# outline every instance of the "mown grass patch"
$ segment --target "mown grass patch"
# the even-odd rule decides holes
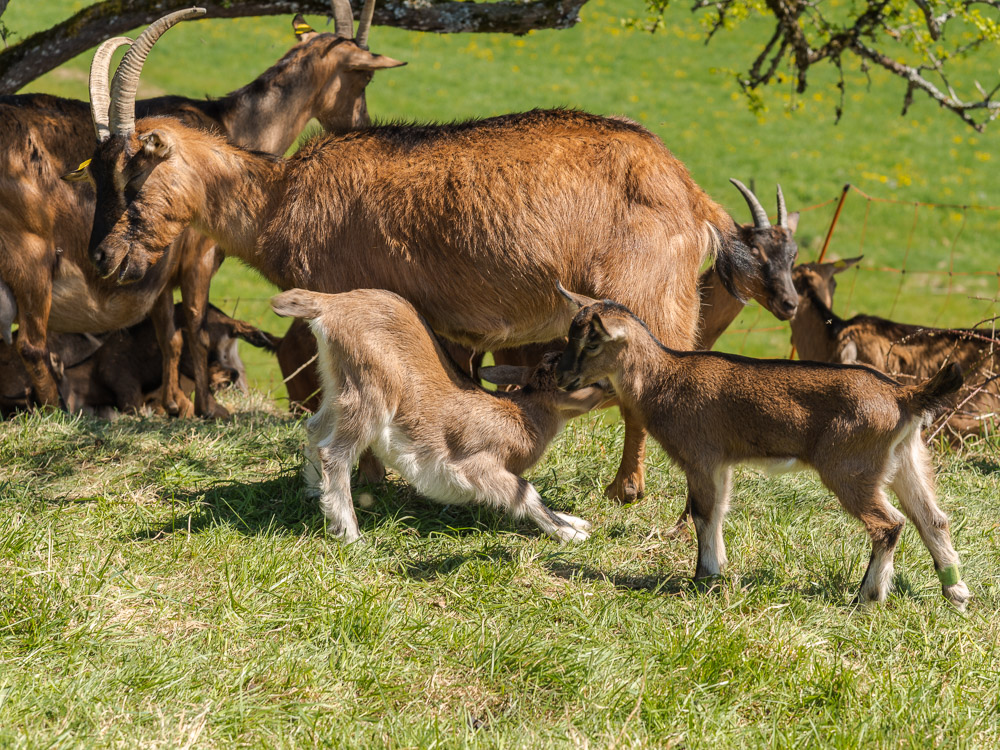
[[[941,599],[929,558],[912,527],[905,530],[897,556],[896,590],[885,607],[857,608],[851,602],[868,559],[864,532],[808,473],[770,478],[741,469],[727,527],[730,573],[711,593],[690,584],[695,545],[663,537],[681,508],[683,477],[654,449],[649,462],[649,498],[621,509],[601,496],[620,451],[621,427],[591,416],[570,426],[530,476],[553,507],[591,519],[596,532],[586,544],[565,547],[483,509],[443,507],[418,498],[398,479],[378,489],[371,510],[357,509],[366,543],[345,548],[325,536],[316,503],[302,499],[298,475],[302,425],[257,399],[231,399],[235,418],[215,425],[128,417],[109,423],[57,414],[25,416],[0,425],[0,486],[6,512],[0,522],[0,741],[9,746],[302,746],[478,747],[621,746],[985,746],[998,731],[998,522],[1000,466],[996,442],[936,453],[940,488],[974,599],[964,616]]]

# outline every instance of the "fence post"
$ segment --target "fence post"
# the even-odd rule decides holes
[[[848,193],[851,188],[851,184],[847,183],[843,187],[841,195],[836,209],[826,236],[819,256],[816,262],[823,262],[833,234],[838,221]]]

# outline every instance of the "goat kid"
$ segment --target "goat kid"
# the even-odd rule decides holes
[[[0,275],[18,303],[19,350],[41,404],[59,405],[58,387],[46,356],[47,332],[101,332],[133,324],[152,312],[164,355],[164,405],[168,412],[181,415],[224,416],[226,411],[212,399],[207,376],[207,333],[203,330],[210,281],[223,256],[213,242],[186,230],[163,255],[142,266],[125,267],[117,278],[100,278],[87,256],[87,239],[93,214],[94,193],[89,165],[68,173],[93,149],[95,128],[100,140],[128,125],[121,111],[110,112],[108,65],[117,46],[132,44],[109,88],[134,93],[137,73],[157,36],[192,11],[179,11],[150,26],[136,41],[117,37],[98,48],[91,71],[92,108],[83,102],[40,94],[0,96],[0,173],[9,179],[0,180]],[[252,83],[219,99],[199,100],[169,95],[136,103],[139,116],[172,113],[188,125],[224,136],[240,146],[283,154],[313,116],[334,133],[369,124],[364,91],[374,71],[404,64],[366,50],[373,0],[367,0],[355,38],[349,0],[333,0],[335,33],[316,33],[299,15],[292,21],[298,44]],[[172,289],[179,284],[185,304],[188,344],[193,347],[196,387],[194,407],[175,382],[182,341],[174,325]],[[0,333],[7,341],[14,314],[0,292]]]
[[[832,309],[837,275],[860,261],[859,257],[835,262],[801,264],[795,268],[793,275],[800,296],[799,311],[791,322],[792,339],[800,358],[827,362],[867,364],[904,383],[915,383],[932,376],[949,362],[959,362],[965,374],[964,387],[945,402],[950,413],[943,425],[953,438],[982,434],[996,421],[1000,409],[1000,338],[990,332],[973,329],[942,329],[899,323],[875,316],[858,315],[846,320],[836,315]]]
[[[526,368],[485,368],[483,376],[505,383],[517,381],[524,387],[511,393],[489,393],[459,371],[437,343],[432,332],[410,303],[390,291],[366,289],[328,295],[294,288],[272,298],[272,309],[279,315],[307,319],[317,339],[323,391],[320,410],[307,420],[306,481],[309,492],[318,496],[329,532],[348,544],[361,536],[349,491],[352,466],[366,448],[399,473],[421,494],[444,504],[481,503],[517,518],[526,516],[545,533],[564,542],[588,539],[590,524],[580,518],[548,510],[536,489],[519,475],[535,464],[566,421],[598,406],[609,394],[596,385],[567,393],[557,389],[554,378],[555,359],[550,357],[531,372]]]
[[[959,574],[959,558],[951,544],[948,519],[935,502],[933,472],[919,430],[962,382],[961,368],[953,364],[920,386],[902,386],[868,367],[782,360],[759,360],[713,352],[680,352],[667,348],[623,305],[566,293],[581,306],[571,326],[569,341],[557,368],[558,384],[571,389],[608,377],[620,401],[642,417],[644,426],[685,473],[699,548],[695,580],[718,576],[727,562],[721,526],[728,508],[733,466],[746,461],[786,470],[802,464],[812,467],[849,513],[863,522],[872,542],[871,559],[859,591],[860,601],[884,601],[893,576],[893,553],[907,516],[915,524],[934,562],[945,598],[963,610],[970,595]],[[906,517],[890,505],[883,490],[890,485],[899,499]]]

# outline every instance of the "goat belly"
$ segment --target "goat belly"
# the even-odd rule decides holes
[[[394,425],[388,425],[381,431],[372,447],[374,452],[385,465],[394,469],[421,495],[442,504],[463,505],[474,501],[477,489],[460,468],[452,462],[441,458],[434,450],[418,445],[405,432]]]

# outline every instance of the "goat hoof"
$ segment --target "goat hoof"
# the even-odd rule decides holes
[[[664,537],[670,539],[691,539],[691,534],[686,519],[681,519],[669,530],[663,534]]]
[[[557,527],[554,534],[556,539],[563,543],[577,543],[586,541],[590,537],[589,533],[580,529],[569,526],[564,527]]]
[[[625,505],[635,503],[643,497],[644,493],[644,488],[640,480],[632,477],[617,477],[614,482],[606,488],[605,492],[606,496],[616,501],[620,504]]]
[[[958,584],[942,588],[943,595],[947,600],[961,612],[964,612],[971,596],[965,583],[961,581]]]
[[[213,401],[205,410],[199,410],[199,416],[200,416],[206,419],[225,419],[230,416],[230,412],[224,407],[216,402]]]
[[[567,514],[555,512],[555,515],[566,524],[576,530],[588,533],[592,530],[592,524],[584,519]]]

